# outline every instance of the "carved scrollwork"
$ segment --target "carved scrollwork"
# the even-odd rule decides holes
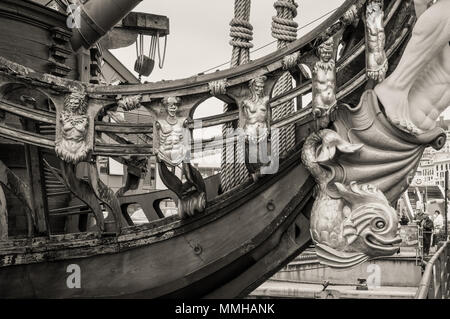
[[[226,79],[221,79],[223,80],[213,81],[208,83],[208,85],[211,95],[215,96],[222,95],[226,94],[228,83]]]
[[[60,137],[55,144],[55,152],[64,162],[75,164],[87,159],[93,147],[88,142],[89,116],[87,115],[88,101],[87,95],[83,92],[73,92],[64,99],[64,107],[58,118],[60,123]]]
[[[119,107],[126,111],[131,111],[137,109],[141,107],[142,95],[135,95],[133,96],[127,96],[120,99],[119,100],[117,103]]]
[[[282,61],[283,69],[285,70],[289,70],[297,66],[300,56],[300,52],[295,52],[292,54],[288,55],[284,57]]]
[[[334,57],[334,42],[333,38],[330,38],[319,46],[318,49],[319,60],[315,63],[312,74],[312,105],[314,114],[319,120],[319,127],[324,128],[328,126],[330,119],[330,115],[337,103],[336,96],[336,69]]]
[[[366,9],[366,71],[369,78],[379,82],[383,81],[386,75],[388,68],[388,62],[385,50],[385,40],[384,21],[383,0],[370,0]]]

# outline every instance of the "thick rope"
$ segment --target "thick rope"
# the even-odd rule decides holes
[[[231,67],[235,67],[242,64],[248,63],[250,59],[249,51],[254,45],[250,42],[253,38],[253,28],[249,21],[250,16],[251,0],[235,0],[234,13],[234,17],[230,23],[230,35],[231,37],[230,44],[233,48],[232,52]],[[229,149],[231,145],[227,145],[222,151],[221,182],[223,191],[227,191],[245,181],[248,177],[248,173],[244,163],[242,161],[243,151],[238,148],[236,152]],[[223,137],[226,138],[227,134],[234,132],[232,122],[223,126],[222,131]],[[227,104],[224,107],[224,113],[230,110]]]
[[[293,20],[297,15],[297,9],[298,5],[295,0],[279,0],[274,3],[274,6],[278,14],[272,18],[272,36],[278,40],[278,50],[286,46],[290,43],[296,40],[298,24]],[[295,125],[290,125],[290,126],[280,129],[279,140],[279,152],[284,153],[293,148],[295,144]],[[287,72],[280,77],[275,86],[273,95],[276,96],[289,90],[292,89],[292,76]],[[273,113],[273,119],[278,119],[283,118],[295,112],[295,108],[294,101],[289,101],[276,108]],[[280,154],[274,154],[274,156],[278,156]]]

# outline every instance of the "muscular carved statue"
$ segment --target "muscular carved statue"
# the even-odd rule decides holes
[[[319,126],[323,128],[327,127],[329,123],[329,116],[336,105],[336,71],[335,62],[333,58],[334,50],[334,41],[331,36],[329,39],[319,46],[318,50],[319,56],[319,60],[314,66],[312,74],[312,101],[313,111],[316,117],[319,118]]]
[[[261,169],[262,167],[270,165],[270,127],[271,111],[269,103],[269,97],[264,92],[265,83],[267,76],[261,76],[251,80],[249,84],[250,95],[240,102],[240,127],[242,128],[245,138],[245,160],[247,168],[255,180],[262,174]]]
[[[264,95],[264,86],[267,78],[264,75],[251,80],[249,84],[250,92],[250,96],[242,102],[243,121],[242,126],[247,138],[253,142],[258,143],[268,137],[270,124],[270,114],[269,97]]]
[[[167,116],[161,115],[157,116],[157,121],[155,122],[156,132],[158,138],[156,147],[158,162],[159,174],[164,184],[179,197],[178,212],[181,218],[185,218],[204,211],[206,207],[206,188],[202,176],[188,161],[188,157],[190,149],[190,133],[186,123],[188,118],[178,115],[178,110],[181,100],[177,97],[169,97],[163,99],[162,103],[165,107],[167,112]],[[174,169],[181,164],[182,173],[186,179],[185,183],[181,182],[180,178],[175,175]]]
[[[312,236],[316,244],[318,256],[322,263],[335,267],[348,267],[373,257],[394,254],[399,240],[397,234],[397,215],[391,206],[408,187],[408,176],[414,174],[425,148],[429,146],[439,149],[445,142],[445,132],[436,126],[436,119],[450,104],[450,0],[441,0],[429,6],[429,0],[415,0],[418,19],[400,62],[392,74],[372,90],[368,90],[362,95],[359,105],[340,109],[333,124],[333,130],[323,130],[308,137],[303,149],[302,160],[318,182],[317,198],[312,210],[311,223]]]
[[[162,160],[173,166],[180,164],[184,160],[185,160],[189,150],[189,132],[185,123],[187,118],[177,117],[178,106],[180,103],[180,99],[176,97],[163,98],[163,104],[166,108],[167,112],[167,118],[158,120],[155,125],[158,132],[159,142],[158,157]]]
[[[367,45],[366,58],[366,69],[368,77],[376,81],[381,82],[385,77],[388,67],[388,62],[385,51],[385,40],[384,21],[383,0],[372,0],[367,4],[366,17],[366,41]]]
[[[87,137],[89,122],[89,118],[87,115],[87,108],[88,106],[86,94],[81,92],[73,92],[64,100],[64,108],[59,117],[61,132],[61,138],[56,141],[55,150],[57,155],[66,162],[75,164],[86,159],[92,149],[87,142]]]

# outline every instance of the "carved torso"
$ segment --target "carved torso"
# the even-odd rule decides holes
[[[367,52],[366,57],[366,66],[369,77],[380,82],[384,79],[388,67],[388,63],[385,51],[385,42],[384,19],[384,14],[382,6],[382,1],[377,0],[373,0],[367,7],[366,32]]]
[[[185,158],[188,151],[187,138],[188,130],[184,127],[184,118],[175,118],[169,117],[165,120],[161,120],[157,122],[158,133],[159,139],[159,145],[158,154],[160,159],[171,165],[177,165],[182,162]]]
[[[245,119],[245,123],[243,127],[245,133],[249,138],[254,140],[259,141],[264,138],[268,135],[268,119],[269,99],[268,97],[259,97],[256,99],[247,99],[242,102],[242,106]]]
[[[67,162],[75,164],[86,159],[91,149],[88,143],[88,136],[89,118],[87,114],[87,99],[84,93],[75,92],[69,95],[64,102],[64,109],[60,114],[59,123],[60,133],[60,137],[55,146],[55,151],[60,158]]]
[[[326,111],[333,107],[336,103],[336,78],[335,63],[333,59],[328,62],[317,62],[313,70],[313,105]]]

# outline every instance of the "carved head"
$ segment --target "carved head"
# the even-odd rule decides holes
[[[333,56],[334,48],[334,39],[331,37],[321,44],[318,48],[319,57],[321,61],[326,63],[332,60]]]
[[[82,115],[86,114],[88,105],[87,95],[85,93],[76,91],[74,92],[73,92],[65,98],[64,105],[64,111],[75,115]]]
[[[366,13],[368,16],[378,12],[381,13],[382,13],[383,5],[383,0],[371,0],[367,5]]]
[[[265,76],[259,76],[254,79],[250,80],[249,85],[250,90],[253,97],[262,97],[264,94],[264,90],[265,82],[267,79],[267,77]]]
[[[338,183],[335,184],[344,202],[343,212],[345,217],[342,230],[347,243],[347,250],[361,252],[371,257],[391,255],[398,251],[401,240],[399,236],[398,223],[398,217],[396,212],[389,204],[383,193],[373,185],[368,184],[358,185],[355,181],[348,186]]]
[[[163,98],[162,102],[165,107],[170,117],[176,117],[176,114],[178,110],[178,108],[181,102],[181,99],[177,97],[165,97],[167,98]]]

